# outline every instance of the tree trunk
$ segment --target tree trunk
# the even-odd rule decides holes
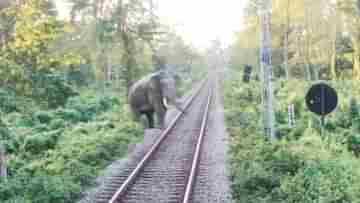
[[[332,44],[331,57],[330,68],[331,76],[333,80],[337,80],[337,73],[336,69],[337,69],[336,65],[337,53],[336,47],[337,39],[338,28],[337,17],[337,12],[335,7],[334,14],[334,26]]]
[[[124,52],[125,52],[123,57],[125,66],[125,76],[127,91],[128,94],[132,85],[134,77],[134,70],[136,65],[134,53],[135,45],[130,36],[128,36],[128,33],[124,32],[122,34],[122,38],[124,46]]]
[[[289,74],[288,59],[288,32],[286,29],[286,33],[285,36],[286,34],[284,41],[285,41],[284,44],[283,52],[285,53],[283,53],[284,57],[284,66],[283,64],[284,68],[286,77],[286,80],[289,80]]]
[[[130,35],[131,35],[127,29],[127,22],[128,14],[126,9],[124,6],[124,1],[120,0],[118,2],[119,22],[118,31],[120,34],[122,41],[123,45],[124,53],[122,58],[125,70],[125,76],[124,74],[126,85],[127,91],[127,95],[128,95],[134,79],[133,75],[136,63],[135,60],[134,56],[135,48],[135,43]]]
[[[353,57],[354,62],[353,67],[353,79],[356,80],[360,80],[360,49],[358,41],[354,36],[352,40],[354,52]]]
[[[336,54],[337,56],[336,49],[336,39],[333,41],[332,48],[331,61],[330,66],[331,76],[333,80],[336,80],[337,79],[336,66]]]
[[[303,50],[302,51],[300,47],[301,42],[299,36],[297,38],[297,49],[299,53],[299,58],[302,59],[302,63],[300,64],[304,64],[305,72],[305,74],[306,80],[310,81],[311,79],[311,70],[309,64],[310,63],[307,63],[304,51]]]
[[[304,57],[307,71],[309,75],[308,76],[308,80],[316,80],[318,79],[316,73],[316,71],[314,67],[312,67],[311,58],[312,54],[311,56],[312,49],[311,51],[311,43],[312,39],[311,36],[312,32],[311,27],[310,21],[311,23],[311,16],[310,12],[308,8],[306,8],[305,11],[305,32],[306,30],[305,37],[305,52]]]

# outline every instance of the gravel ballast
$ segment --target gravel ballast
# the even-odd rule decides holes
[[[224,110],[221,97],[222,96],[219,91],[219,86],[217,86],[215,97],[212,104],[213,108],[209,113],[209,118],[206,133],[202,147],[202,152],[200,158],[199,170],[193,194],[193,203],[232,203],[230,172],[230,165],[228,157],[229,143],[229,137],[225,127]]]
[[[209,112],[209,121],[202,149],[202,153],[200,157],[200,163],[198,176],[195,184],[195,188],[193,194],[192,202],[200,203],[211,202],[232,202],[230,185],[231,186],[229,175],[229,166],[227,158],[228,142],[228,135],[226,132],[222,105],[218,88],[212,105],[213,109]],[[86,197],[79,202],[82,203],[90,203],[98,202],[95,197],[107,190],[108,185],[111,185],[113,177],[117,176],[120,172],[126,170],[131,166],[139,162],[144,155],[156,141],[162,132],[157,129],[150,129],[145,131],[145,136],[143,142],[130,147],[130,152],[127,157],[116,161],[107,167],[107,169],[97,179],[97,187],[86,192]],[[160,188],[164,188],[163,192],[157,191],[157,198],[162,199],[160,202],[168,202],[166,197],[162,198],[158,196],[162,193],[168,193],[164,191],[170,189],[165,187],[156,187],[151,190],[158,190]],[[178,113],[176,110],[170,110],[167,115],[167,124]],[[140,202],[155,202],[154,198],[149,197],[148,199]],[[192,130],[190,129],[186,130],[186,128],[182,131],[187,134]],[[170,169],[172,167],[168,164],[172,162],[171,159],[165,168]],[[183,101],[190,96],[188,95],[182,99]],[[183,147],[179,144],[179,150]],[[176,152],[173,157],[177,156]]]

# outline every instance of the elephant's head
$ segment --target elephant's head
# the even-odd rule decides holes
[[[179,102],[177,102],[177,98],[176,89],[175,80],[169,73],[162,71],[160,71],[155,77],[159,85],[163,101],[163,103],[168,109],[169,105],[170,105],[174,106],[176,109],[183,112],[183,110]]]

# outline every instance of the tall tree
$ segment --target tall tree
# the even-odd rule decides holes
[[[358,80],[360,80],[360,26],[360,14],[359,1],[357,0],[340,0],[336,3],[338,3],[339,8],[342,12],[347,22],[348,28],[348,30],[347,30],[350,34],[352,44],[353,52],[353,79]]]

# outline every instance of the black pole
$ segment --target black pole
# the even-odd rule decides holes
[[[321,131],[320,132],[321,136],[325,135],[325,117],[323,114],[320,119]]]

